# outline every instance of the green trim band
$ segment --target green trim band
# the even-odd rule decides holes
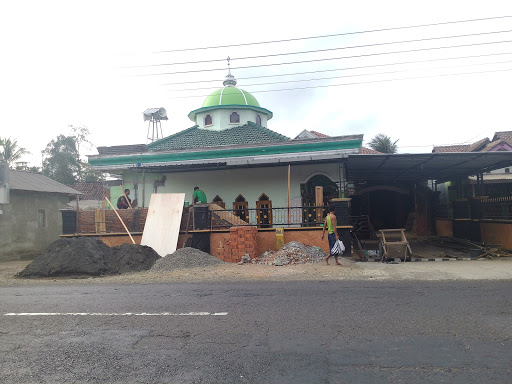
[[[127,165],[132,166],[137,163],[145,163],[145,165],[157,162],[165,162],[195,160],[222,158],[226,158],[283,154],[294,153],[313,152],[346,149],[355,149],[360,148],[363,140],[348,140],[346,141],[300,144],[292,145],[281,145],[261,147],[240,148],[178,153],[163,153],[132,155],[103,158],[89,158],[89,165],[94,166],[121,165]]]

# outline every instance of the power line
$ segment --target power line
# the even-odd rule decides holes
[[[492,73],[501,72],[512,71],[512,68],[508,69],[495,70],[483,71],[478,71],[458,73],[420,76],[402,78],[388,79],[376,80],[357,82],[338,84],[311,86],[291,88],[278,89],[268,90],[251,91],[251,93],[263,93],[284,91],[303,90],[307,89],[324,88],[343,86],[352,85],[356,85],[376,83],[382,83],[387,82],[408,80],[421,79],[440,77],[455,76],[463,75],[480,74]],[[172,99],[194,98],[205,97],[210,95],[197,95],[195,96],[182,96],[172,97]],[[225,96],[230,95],[235,93],[224,92],[223,95]]]
[[[296,55],[314,53],[325,52],[349,49],[363,48],[379,46],[399,44],[446,39],[469,37],[486,35],[512,32],[512,30],[505,30],[501,31],[482,32],[469,34],[445,36],[434,37],[390,42],[385,42],[352,46],[329,48],[313,50],[273,54],[252,56],[237,58],[231,58],[231,60],[240,60],[257,59],[274,57]],[[137,66],[121,67],[123,69],[146,68],[166,66],[182,65],[199,64],[225,61],[227,59],[223,58],[224,59],[216,59],[182,62],[155,64]]]
[[[376,67],[389,66],[408,64],[412,64],[436,61],[456,60],[463,59],[483,57],[506,55],[512,54],[512,52],[504,52],[502,53],[498,53],[475,55],[451,57],[447,58],[441,58],[421,60],[407,61],[391,63],[361,66],[332,69],[310,71],[280,74],[268,75],[241,77],[237,76],[237,80],[253,79],[258,78],[267,78],[299,75],[310,74],[348,70],[368,68]],[[194,84],[198,83],[221,82],[223,79],[215,79],[213,80],[204,80],[180,82],[166,83],[161,85],[171,85]]]
[[[332,58],[316,59],[288,62],[269,64],[264,64],[236,67],[232,68],[232,70],[266,67],[282,65],[286,65],[317,62],[335,60],[358,58],[364,57],[388,55],[393,54],[407,53],[425,51],[467,47],[494,44],[510,43],[512,40],[507,40],[503,41],[499,41],[478,43],[455,45],[450,46],[434,47],[406,50],[395,51],[376,53],[358,55],[346,56]],[[137,77],[172,75],[181,74],[218,71],[225,71],[225,68],[215,68],[213,69],[204,69],[183,71],[167,72],[150,74],[134,75],[130,75]]]
[[[287,42],[304,40],[313,39],[326,38],[359,34],[381,32],[397,30],[409,29],[445,25],[465,23],[500,19],[512,17],[512,16],[498,16],[494,17],[472,19],[453,21],[406,26],[385,28],[379,29],[350,32],[336,34],[322,35],[306,37],[286,39],[267,41],[224,45],[189,48],[171,50],[159,51],[153,53],[168,53],[189,51],[211,49],[225,48],[243,46],[256,45]]]
[[[293,83],[309,81],[328,80],[334,79],[355,77],[380,75],[387,74],[400,73],[404,72],[433,70],[464,67],[473,66],[488,65],[508,63],[512,62],[512,60],[508,60],[504,61],[496,62],[481,63],[467,64],[450,66],[436,67],[431,68],[411,69],[391,71],[379,72],[375,73],[357,74],[342,76],[335,76],[319,78],[306,79],[283,81],[264,83],[246,84],[245,87],[253,86],[278,84]],[[211,89],[211,87],[202,87],[198,88],[187,88],[183,89],[169,90],[172,92],[190,91]]]

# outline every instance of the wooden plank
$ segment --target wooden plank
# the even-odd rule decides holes
[[[146,221],[142,238],[141,244],[149,246],[155,250],[162,257],[171,254],[176,251],[185,197],[185,193],[159,193],[151,195]]]
[[[316,186],[315,189],[315,205],[318,207],[322,207],[324,205],[323,196],[323,187],[321,186]],[[323,210],[318,208],[317,207],[316,213],[316,222],[318,223],[322,223],[323,221]]]
[[[135,241],[126,226],[124,222],[120,216],[115,208],[107,197],[105,197],[105,200],[109,203],[113,210],[115,214],[116,214],[124,228],[128,234],[133,244],[136,244]]]
[[[249,224],[245,221],[244,221],[237,216],[228,211],[216,204],[212,203],[211,202],[208,206],[209,210],[213,211],[213,213],[217,215],[219,219],[224,220],[229,223],[233,225],[237,225],[241,226],[243,225],[247,225]],[[215,212],[216,211],[222,211],[220,212]]]

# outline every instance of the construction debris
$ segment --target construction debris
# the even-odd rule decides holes
[[[19,277],[44,277],[67,276],[94,276],[109,275],[148,270],[160,257],[152,248],[135,244],[125,244],[111,248],[96,237],[79,237],[77,238],[62,238],[53,243],[37,258],[18,274]]]
[[[221,264],[225,262],[216,257],[197,249],[186,247],[177,250],[173,253],[162,258],[155,263],[151,269],[152,272],[165,272],[183,268],[203,267]]]
[[[257,264],[263,264],[279,266],[293,264],[306,264],[319,262],[323,262],[327,255],[321,248],[312,246],[307,246],[299,242],[294,241],[286,244],[278,251],[268,251],[264,253],[259,257],[252,260],[251,262]]]
[[[486,258],[491,259],[494,257],[512,257],[512,251],[501,248],[501,244],[487,244],[463,239],[448,237],[433,237],[422,240],[425,242],[432,245],[461,252],[468,254],[472,257]]]

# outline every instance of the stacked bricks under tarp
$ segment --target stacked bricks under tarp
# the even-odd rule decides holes
[[[242,257],[247,254],[253,259],[258,256],[257,243],[257,228],[249,226],[242,226],[238,227],[230,227],[230,252],[225,252],[224,261],[231,262],[240,262]]]

